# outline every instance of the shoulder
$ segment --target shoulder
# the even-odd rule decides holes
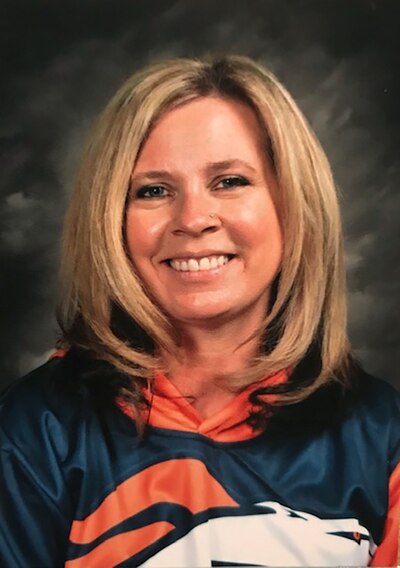
[[[392,468],[396,467],[400,461],[400,394],[393,386],[382,380],[363,372],[360,378],[359,391],[358,395],[352,405],[349,419],[354,431],[361,432],[369,441],[371,445],[374,444],[386,452],[387,458]]]
[[[396,389],[388,383],[370,375],[359,367],[355,369],[351,389],[344,390],[340,383],[333,381],[321,387],[300,403],[279,408],[271,426],[283,435],[289,434],[295,436],[329,436],[333,439],[341,440],[349,447],[353,447],[353,442],[357,441],[360,447],[369,447],[372,453],[378,453],[381,459],[391,459],[392,465],[399,461],[400,453],[400,396]]]
[[[359,378],[359,384],[357,393],[352,405],[356,414],[361,414],[365,419],[378,423],[388,424],[392,422],[396,427],[400,427],[400,393],[390,384],[366,373],[362,372]]]
[[[51,447],[58,448],[61,452],[67,437],[71,438],[76,430],[84,424],[95,420],[95,412],[90,400],[85,394],[81,386],[82,369],[76,357],[67,356],[54,358],[22,378],[15,381],[0,395],[0,433],[2,448],[12,446],[19,448],[28,448],[39,443],[45,444],[42,451],[48,451]]]
[[[63,408],[70,398],[70,404],[76,401],[79,395],[72,402],[71,395],[73,391],[70,387],[74,381],[77,386],[80,379],[81,370],[75,359],[67,355],[63,357],[55,357],[23,377],[14,381],[3,390],[0,397],[0,412],[1,418],[15,423],[21,415],[28,417],[39,414],[44,411],[59,407]]]

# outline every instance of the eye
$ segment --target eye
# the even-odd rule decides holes
[[[228,176],[218,181],[217,188],[229,189],[232,188],[249,185],[249,181],[245,178],[241,176]]]
[[[136,199],[157,199],[167,197],[168,193],[165,187],[157,185],[147,186],[139,189],[136,193]]]

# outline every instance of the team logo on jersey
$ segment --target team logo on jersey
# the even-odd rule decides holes
[[[202,461],[191,458],[180,458],[155,463],[124,481],[114,490],[85,518],[74,521],[70,532],[71,552],[65,568],[73,568],[114,566],[125,563],[129,566],[180,566],[267,565],[295,565],[358,564],[368,564],[370,539],[368,532],[354,519],[322,519],[308,513],[288,508],[275,501],[252,503],[240,503],[208,470]]]

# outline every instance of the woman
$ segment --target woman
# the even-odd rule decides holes
[[[399,399],[392,388],[364,374],[354,362],[347,337],[343,257],[338,204],[328,162],[299,109],[279,82],[264,68],[244,56],[214,60],[177,59],[139,71],[123,85],[101,115],[83,158],[65,227],[59,318],[62,334],[60,355],[13,386],[3,398],[1,544],[2,566],[190,566],[263,565],[279,566],[396,565],[400,482]]]

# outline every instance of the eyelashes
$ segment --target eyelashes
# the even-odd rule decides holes
[[[172,194],[173,193],[169,188],[159,184],[153,184],[151,185],[147,185],[140,188],[134,193],[134,198],[139,199],[163,199]],[[250,185],[250,183],[248,179],[242,176],[236,176],[226,176],[217,180],[211,186],[212,191],[225,190],[229,190]]]
[[[158,185],[152,185],[148,186],[145,186],[141,188],[136,192],[135,197],[139,199],[152,199],[156,198],[157,199],[162,198],[168,195],[168,191],[165,187]]]
[[[218,181],[218,186],[222,184],[222,188],[227,189],[243,186],[249,185],[249,183],[250,183],[248,179],[242,176],[227,176]]]

